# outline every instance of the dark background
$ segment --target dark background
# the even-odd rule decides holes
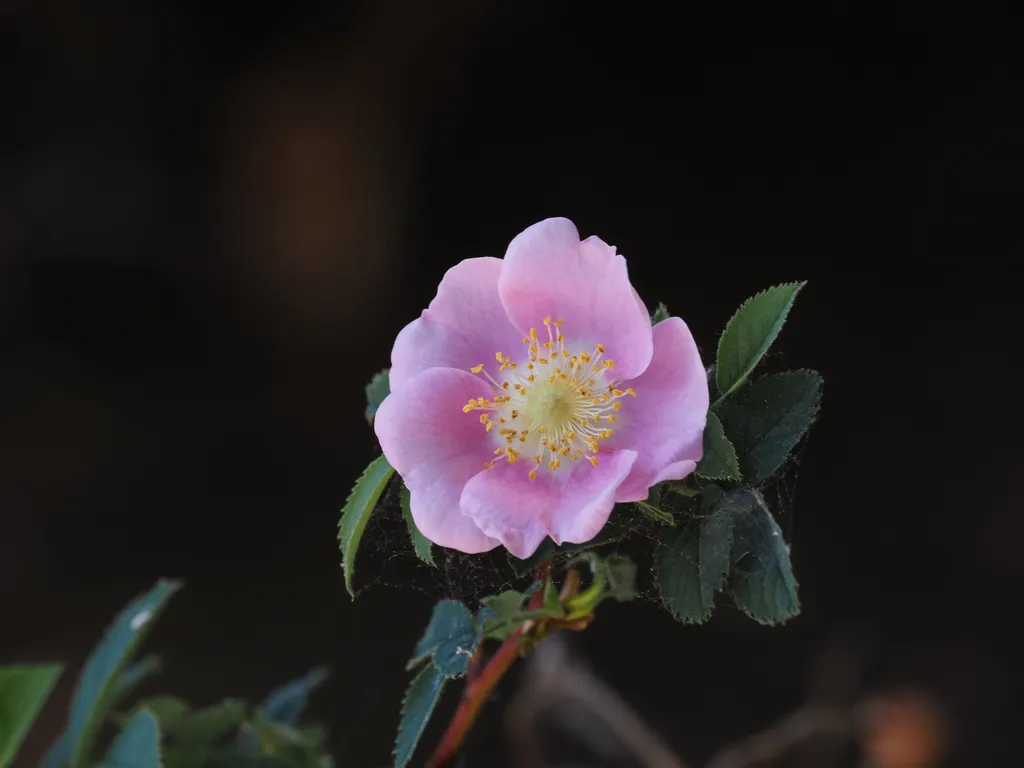
[[[648,600],[609,609],[575,646],[688,759],[698,764],[719,746],[770,723],[804,700],[810,660],[837,637],[851,643],[865,666],[864,695],[910,685],[937,700],[950,721],[950,765],[1000,765],[1020,718],[1021,668],[1011,630],[1024,582],[1018,560],[1024,522],[1016,492],[1023,463],[1018,412],[1024,137],[1024,70],[1009,49],[957,46],[948,34],[1001,22],[996,18],[879,13],[837,3],[756,10],[537,2],[214,3],[9,0],[0,7],[0,338],[0,661],[62,659],[79,665],[117,609],[161,575],[187,580],[147,644],[167,661],[157,688],[205,705],[227,694],[254,698],[323,660],[335,670],[311,713],[330,727],[339,766],[385,765],[407,676],[402,667],[435,598],[474,588],[473,575],[425,573],[405,551],[379,572],[371,551],[356,577],[364,589],[354,605],[344,592],[335,537],[339,507],[377,445],[362,416],[364,382],[387,363],[393,336],[428,303],[445,268],[466,257],[502,254],[510,238],[536,220],[562,214],[620,249],[647,304],[663,300],[689,323],[708,361],[725,320],[745,297],[778,281],[810,279],[778,344],[777,363],[818,368],[826,379],[824,413],[787,481],[796,494],[783,516],[804,601],[804,615],[782,628],[762,628],[726,606],[706,628],[683,628]],[[67,674],[28,745],[22,764],[32,764],[59,727],[74,675]],[[501,764],[500,704],[490,708],[468,765]]]

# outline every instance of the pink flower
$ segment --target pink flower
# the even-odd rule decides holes
[[[570,220],[552,217],[528,228],[511,242],[504,258],[468,258],[446,273],[430,306],[398,335],[392,352],[391,391],[376,413],[375,429],[385,455],[411,490],[411,514],[422,533],[436,544],[474,554],[502,544],[517,558],[529,557],[548,534],[556,543],[589,541],[603,528],[616,502],[645,500],[652,484],[689,475],[702,455],[702,437],[709,401],[706,373],[691,334],[682,319],[672,317],[651,328],[648,311],[629,281],[625,259],[595,236],[582,241]]]

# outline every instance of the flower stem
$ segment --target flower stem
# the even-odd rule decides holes
[[[462,699],[442,739],[426,764],[426,768],[440,768],[449,762],[456,754],[476,720],[483,706],[507,671],[520,655],[522,638],[533,626],[533,621],[527,621],[503,641],[495,653],[481,666],[483,648],[478,648],[470,665],[475,673],[469,680],[464,690]],[[543,583],[548,577],[550,562],[550,558],[539,565],[536,572],[537,579]],[[544,588],[535,592],[531,598],[530,610],[538,610],[543,604]]]

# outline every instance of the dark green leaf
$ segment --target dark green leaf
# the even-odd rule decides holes
[[[431,619],[406,669],[410,669],[428,656],[433,658],[434,665],[448,677],[458,677],[466,672],[470,658],[475,651],[480,638],[479,631],[472,615],[465,605],[455,600],[442,600],[435,605]]]
[[[431,542],[421,533],[416,525],[411,513],[410,491],[403,484],[400,490],[400,499],[403,516],[416,554],[419,559],[430,566],[435,566]]]
[[[702,516],[690,519],[676,531],[664,538],[655,551],[655,565],[656,579],[663,603],[677,619],[685,623],[701,623],[709,619],[713,610],[715,592],[721,589],[729,568],[732,539],[732,509],[716,486],[706,488],[703,498],[704,508]]]
[[[715,412],[709,411],[707,415],[707,422],[703,436],[703,458],[697,465],[696,472],[699,476],[707,479],[724,480],[741,480],[741,475],[736,450],[725,434],[723,426]]]
[[[497,595],[482,600],[484,607],[480,613],[483,623],[483,636],[493,639],[503,640],[515,631],[522,622],[523,603],[526,596],[522,593],[514,590],[508,590]]]
[[[366,419],[372,424],[376,412],[383,400],[390,394],[389,375],[389,369],[385,369],[375,374],[365,388],[367,403],[365,414]]]
[[[12,762],[22,742],[51,693],[63,668],[58,664],[34,666],[13,666],[0,668],[0,766],[7,766]]]
[[[429,661],[414,678],[407,691],[402,705],[401,716],[394,752],[395,768],[404,768],[413,756],[417,744],[442,693],[446,680],[445,674]]]
[[[664,320],[669,318],[670,314],[665,304],[663,303],[659,303],[655,311],[651,316],[651,325],[653,326]]]
[[[639,501],[635,503],[636,508],[646,517],[665,525],[674,526],[676,523],[672,514],[646,501]]]
[[[699,623],[707,620],[711,613],[711,606],[704,601],[700,582],[699,551],[700,521],[696,519],[690,519],[662,538],[655,551],[654,575],[663,605],[678,619],[685,623]]]
[[[350,596],[355,597],[352,583],[357,551],[367,523],[387,483],[394,471],[384,456],[378,456],[366,469],[357,481],[350,494],[343,509],[339,525],[339,542],[342,556],[345,584]]]
[[[67,730],[67,759],[74,768],[88,763],[97,728],[106,717],[118,689],[117,684],[121,672],[152,626],[156,617],[169,599],[181,586],[181,582],[160,580],[152,590],[136,599],[124,609],[88,660],[79,679],[72,703]]]
[[[728,589],[733,600],[740,609],[759,622],[765,624],[779,623],[797,615],[800,609],[796,580],[792,572],[788,548],[781,531],[759,493],[747,490],[732,493],[732,503],[736,509],[733,515],[734,525],[734,542],[732,554],[732,566],[728,580]]]
[[[784,323],[797,294],[806,282],[779,285],[766,290],[747,300],[731,318],[719,341],[716,372],[718,389],[720,393],[719,403],[744,382],[775,340]]]
[[[815,371],[799,370],[764,377],[755,381],[743,396],[723,404],[719,413],[727,435],[731,438],[739,455],[740,468],[747,482],[756,483],[766,479],[777,470],[814,420],[819,408],[822,379]]]
[[[112,744],[103,764],[103,768],[157,768],[161,765],[160,742],[160,733],[157,720],[153,714],[147,710],[141,710],[132,719]]]
[[[269,694],[261,706],[264,715],[267,721],[291,726],[297,726],[299,719],[307,706],[310,694],[325,682],[329,673],[326,667],[321,666],[313,669],[304,676],[298,679],[288,683]]]

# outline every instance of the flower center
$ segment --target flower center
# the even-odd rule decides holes
[[[625,396],[637,396],[632,388],[618,389],[619,380],[613,379],[614,360],[604,358],[605,348],[600,344],[594,345],[593,352],[570,349],[559,329],[563,320],[553,322],[549,316],[544,321],[548,339],[542,342],[535,327],[523,341],[529,350],[526,358],[516,363],[499,351],[494,355],[500,366],[493,377],[482,363],[469,370],[486,376],[495,391],[493,397],[471,399],[463,408],[464,413],[482,411],[478,420],[487,432],[495,435],[494,457],[484,463],[488,469],[503,457],[510,464],[516,464],[523,454],[528,457],[530,479],[536,479],[538,468],[547,467],[552,473],[560,469],[563,458],[573,463],[584,457],[594,466],[598,465],[599,442],[610,438]]]

